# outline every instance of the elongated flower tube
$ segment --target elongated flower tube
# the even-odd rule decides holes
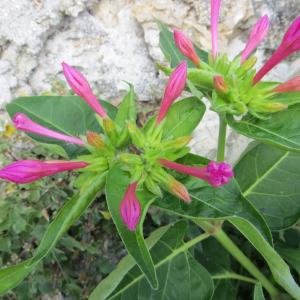
[[[27,160],[22,160],[13,163],[7,166],[0,170],[0,178],[19,184],[30,183],[39,179],[43,177],[66,171],[78,169],[86,167],[88,164],[84,162],[79,162],[57,161],[49,161]]]
[[[296,92],[300,91],[300,76],[297,76],[292,79],[288,81],[277,86],[274,90],[274,92],[280,93],[291,92]]]
[[[13,122],[16,128],[17,129],[25,132],[37,134],[43,136],[49,137],[55,139],[64,141],[72,144],[83,145],[84,145],[84,142],[80,139],[76,137],[69,136],[55,131],[42,126],[33,121],[23,113],[16,113],[13,118]]]
[[[90,107],[100,116],[104,118],[108,117],[106,112],[98,101],[96,97],[93,93],[91,88],[88,82],[84,76],[76,69],[63,62],[62,64],[63,70],[64,75],[69,85],[76,94],[85,100]]]
[[[247,43],[244,50],[243,51],[241,57],[241,62],[242,64],[257,47],[263,40],[266,36],[268,32],[270,24],[269,17],[265,15],[256,23],[252,29]]]
[[[231,166],[225,162],[219,163],[212,161],[206,166],[202,167],[188,166],[163,159],[158,160],[162,165],[166,167],[177,171],[183,173],[199,178],[207,182],[214,187],[218,187],[223,185],[229,183],[230,179],[234,176]]]
[[[300,17],[298,17],[291,25],[285,34],[281,43],[277,50],[273,54],[258,72],[255,76],[253,80],[253,84],[255,84],[261,80],[267,73],[283,60],[287,57],[295,52],[300,50]]]
[[[200,60],[196,52],[192,42],[184,33],[178,30],[174,30],[173,35],[174,33],[174,40],[176,45],[180,52],[190,60],[197,66],[200,66]]]
[[[163,98],[158,115],[157,119],[156,120],[156,124],[159,124],[164,118],[173,102],[180,96],[185,87],[187,76],[187,63],[183,60],[176,68],[172,73],[168,81],[167,85],[165,89]]]
[[[211,28],[212,46],[212,54],[214,58],[217,56],[218,52],[218,23],[220,12],[220,10],[221,0],[211,0]]]
[[[134,183],[130,184],[127,189],[120,205],[120,213],[123,220],[123,221],[130,231],[135,231],[137,225],[140,219],[141,213],[141,207],[138,199],[136,195],[136,191],[138,183],[134,182]]]

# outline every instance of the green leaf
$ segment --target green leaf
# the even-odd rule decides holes
[[[292,268],[296,270],[299,275],[300,275],[300,249],[288,248],[283,247],[279,247],[277,248],[276,248],[279,253],[290,266]]]
[[[292,92],[288,93],[280,93],[273,96],[270,100],[272,102],[277,102],[285,104],[289,106],[300,103],[300,92]]]
[[[265,300],[265,298],[263,292],[262,285],[259,283],[255,285],[253,300]]]
[[[202,182],[197,183],[193,178],[185,183],[189,190],[192,201],[190,204],[183,203],[182,201],[172,196],[168,196],[153,203],[158,207],[186,218],[194,220],[220,219],[227,220],[235,226],[250,242],[260,253],[264,257],[270,268],[274,278],[278,284],[282,286],[288,293],[296,298],[300,298],[300,289],[291,275],[289,267],[272,247],[272,239],[267,226],[263,218],[259,213],[241,194],[234,179],[230,184],[216,189],[209,187],[203,187]]]
[[[143,235],[143,222],[148,209],[153,200],[153,195],[141,190],[137,195],[141,205],[142,210],[142,214],[140,222],[135,231],[128,230],[121,217],[120,212],[120,204],[123,199],[126,190],[130,182],[129,173],[122,171],[117,164],[108,173],[106,185],[106,198],[108,207],[113,220],[122,239],[129,253],[135,260],[140,268],[144,273],[147,279],[153,288],[157,288],[158,284],[155,270],[151,256],[145,242]]]
[[[168,299],[172,300],[183,299],[198,300],[211,299],[213,292],[213,284],[209,274],[191,255],[188,250],[191,246],[200,241],[199,237],[184,244],[182,240],[186,231],[186,222],[180,221],[169,228],[155,244],[151,251],[158,276],[159,286],[159,290],[153,290],[147,282],[143,273],[136,266],[126,270],[126,275],[123,269],[123,262],[127,257],[122,260],[115,271],[108,276],[104,281],[100,283],[89,299],[91,300],[120,299],[129,300],[152,299]],[[106,293],[105,289],[111,285],[115,286],[115,281],[117,273],[122,274],[118,279],[118,285],[113,292]]]
[[[161,49],[166,58],[170,63],[171,67],[175,67],[183,60],[187,60],[188,62],[188,67],[195,67],[195,65],[184,56],[177,48],[174,41],[173,34],[165,25],[160,22],[157,22],[158,26],[160,30],[159,40]],[[194,45],[196,51],[201,61],[208,62],[208,53],[198,48]]]
[[[82,194],[78,194],[69,199],[63,207],[57,214],[47,230],[39,246],[34,253],[33,257],[15,266],[5,268],[0,270],[0,295],[4,294],[9,290],[13,288],[21,282],[28,274],[34,270],[37,265],[55,246],[57,242],[62,236],[80,216],[95,198],[98,192],[103,188],[106,176],[102,175],[97,177],[89,187]]]
[[[115,120],[116,124],[120,126],[120,128],[123,128],[127,121],[131,121],[135,123],[136,121],[137,115],[134,89],[133,85],[129,84],[130,89],[126,96],[125,96],[118,109],[117,116],[116,114]]]
[[[204,104],[196,97],[189,97],[181,100],[172,105],[169,110],[164,120],[163,131],[163,136],[166,138],[174,138],[191,135],[194,130],[202,119],[206,109]],[[155,121],[156,117],[152,117],[148,122],[145,127],[146,131]]]
[[[262,142],[263,143],[270,144],[288,151],[300,152],[300,105],[294,105],[288,109],[277,113],[271,114],[267,120],[258,119],[249,115],[245,117],[240,121],[235,121],[232,116],[227,115],[227,121],[230,126],[239,133],[246,136]]]
[[[24,97],[18,98],[6,106],[6,108],[11,118],[18,112],[24,113],[34,121],[48,128],[68,135],[75,136],[85,135],[87,130],[101,132],[101,129],[95,117],[94,111],[79,97],[75,96],[36,96],[34,97]],[[59,146],[63,147],[70,157],[75,157],[85,151],[84,147],[70,144],[34,134],[28,134],[34,139],[39,142],[59,145]],[[116,113],[116,108],[108,102],[102,101],[100,102],[111,118],[114,118]]]
[[[260,144],[250,148],[243,156],[235,167],[235,176],[241,188],[243,194],[264,216],[268,224],[272,230],[280,230],[291,226],[298,221],[300,214],[300,185],[296,184],[300,181],[300,154],[289,152],[266,145]]]

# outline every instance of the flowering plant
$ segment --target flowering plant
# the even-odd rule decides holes
[[[6,107],[17,129],[26,132],[33,138],[59,152],[66,159],[57,161],[20,160],[0,169],[0,178],[19,184],[25,184],[61,172],[73,170],[80,174],[74,183],[79,192],[68,200],[53,220],[39,245],[31,258],[17,265],[0,270],[0,294],[4,294],[24,279],[54,247],[59,239],[102,191],[105,195],[108,209],[127,250],[130,256],[125,257],[111,274],[98,285],[89,299],[218,299],[218,287],[213,283],[223,279],[244,281],[254,285],[254,299],[264,299],[262,287],[268,292],[271,298],[278,299],[284,294],[300,300],[300,290],[290,271],[289,266],[278,253],[290,253],[288,262],[298,259],[291,249],[278,250],[274,248],[272,231],[286,230],[297,222],[300,214],[299,189],[294,181],[300,177],[297,167],[300,162],[299,129],[299,77],[294,78],[284,83],[262,81],[263,77],[277,64],[289,55],[300,50],[300,18],[296,19],[286,33],[280,46],[260,70],[255,70],[256,57],[251,54],[268,33],[269,20],[266,15],[256,23],[243,52],[231,62],[226,55],[220,55],[218,47],[218,22],[221,0],[211,0],[212,52],[208,53],[195,47],[186,35],[176,28],[173,33],[160,23],[160,40],[162,49],[171,66],[158,65],[169,77],[158,113],[141,124],[138,119],[133,86],[129,85],[129,91],[118,108],[104,101],[98,101],[84,75],[66,63],[62,64],[64,75],[70,87],[77,96],[56,97],[50,96],[18,98]],[[211,102],[210,108],[218,114],[220,123],[217,158],[213,161],[190,152],[189,144],[192,134],[204,115],[205,107],[201,100],[204,96]],[[197,256],[197,251],[217,266],[218,260],[204,251],[208,237],[213,237],[250,273],[251,277],[232,272],[228,264],[221,272]],[[241,134],[256,140],[241,157],[234,169],[224,161],[227,124]],[[239,231],[262,256],[272,275],[271,280],[252,262],[224,231],[227,222]],[[143,223],[150,205],[183,219],[157,229],[145,240],[143,234]],[[188,227],[193,222],[202,233],[184,242]],[[176,102],[184,90],[192,95]]]

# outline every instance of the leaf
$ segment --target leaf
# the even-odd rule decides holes
[[[122,268],[123,262],[127,257],[122,260],[115,271],[104,280],[104,284],[101,282],[91,295],[89,300],[120,299],[129,300],[152,299],[167,299],[174,300],[181,299],[198,300],[211,299],[213,292],[213,284],[209,274],[191,255],[188,250],[194,243],[183,243],[182,240],[186,231],[186,222],[181,221],[171,226],[162,236],[160,240],[156,242],[151,251],[154,261],[155,267],[157,271],[159,282],[159,290],[153,290],[145,279],[144,274],[136,267],[130,268],[125,275]],[[115,278],[117,273],[122,273],[122,281],[118,280],[120,282],[115,290],[109,294],[104,291],[107,286],[109,281],[114,287]]]
[[[130,89],[129,91],[122,101],[118,109],[117,116],[116,114],[115,120],[116,124],[121,128],[123,128],[126,123],[126,121],[131,121],[135,123],[136,121],[137,115],[134,89],[132,84],[129,84]]]
[[[96,120],[94,111],[79,97],[75,96],[36,96],[34,97],[24,97],[18,98],[6,106],[6,108],[11,118],[18,112],[24,113],[34,121],[48,128],[68,135],[75,136],[85,135],[87,130],[101,132],[101,128]],[[34,134],[28,134],[34,139],[39,142],[59,145],[64,148],[70,157],[75,157],[79,154],[85,151],[84,147],[70,144]],[[116,108],[108,102],[100,101],[106,111],[111,118],[114,118],[116,112]]]
[[[232,116],[227,115],[227,121],[230,126],[239,133],[248,137],[252,138],[261,142],[275,146],[288,151],[300,152],[300,122],[298,121],[300,118],[300,105],[292,105],[289,109],[270,115],[269,119],[264,120],[258,119],[249,115],[245,117],[240,121],[235,121]]]
[[[106,185],[106,198],[109,211],[120,235],[129,253],[135,260],[140,268],[144,273],[147,279],[153,288],[157,288],[158,284],[155,270],[151,256],[145,242],[143,235],[143,222],[148,208],[153,201],[153,195],[144,191],[138,192],[137,196],[140,202],[142,210],[142,214],[140,222],[135,231],[128,230],[121,217],[120,212],[120,204],[127,188],[130,183],[129,173],[122,171],[117,164],[108,173]]]
[[[272,102],[279,103],[277,102],[285,104],[289,106],[300,103],[300,93],[298,92],[288,92],[286,93],[280,93],[273,96],[270,100]]]
[[[300,249],[288,248],[282,247],[278,247],[276,248],[279,253],[284,259],[291,267],[292,268],[296,270],[299,275],[300,275]]]
[[[196,97],[188,97],[190,98],[185,98],[177,102],[171,106],[165,118],[163,128],[163,134],[165,138],[171,137],[174,138],[191,135],[194,130],[202,119],[206,109],[204,104]],[[152,117],[145,126],[145,130],[151,126],[155,121],[156,117]]]
[[[242,157],[235,167],[235,176],[241,188],[243,194],[264,216],[268,224],[272,230],[281,230],[291,226],[298,221],[300,214],[300,185],[296,183],[300,181],[300,154],[289,152],[266,145],[260,144],[250,148]]]
[[[264,258],[268,264],[275,280],[280,285],[289,293],[296,298],[300,298],[300,289],[293,278],[291,274],[288,266],[279,255],[272,247],[272,240],[267,226],[264,220],[251,204],[241,195],[235,180],[229,184],[220,188],[215,189],[210,187],[203,187],[203,183],[191,179],[184,183],[189,189],[192,202],[189,204],[184,203],[180,200],[170,195],[163,199],[157,200],[154,204],[163,209],[189,219],[195,220],[220,219],[227,220],[235,226],[250,242],[260,253]]]
[[[265,300],[265,298],[263,292],[262,285],[259,283],[255,285],[254,294],[253,300]]]
[[[158,21],[157,23],[160,30],[159,40],[160,46],[161,49],[166,58],[170,63],[171,67],[175,67],[183,60],[187,60],[188,62],[188,67],[195,67],[195,65],[184,56],[177,48],[174,41],[173,34],[165,25]],[[208,53],[198,48],[194,45],[196,51],[201,61],[208,62]]]
[[[104,185],[105,176],[103,175],[97,177],[89,187],[82,194],[78,194],[69,199],[63,207],[57,214],[47,230],[39,246],[34,253],[33,257],[17,265],[5,268],[0,270],[0,295],[4,294],[9,290],[13,288],[21,282],[28,274],[34,270],[37,265],[55,246],[57,242],[63,235],[80,216],[96,197],[97,193],[101,190]]]

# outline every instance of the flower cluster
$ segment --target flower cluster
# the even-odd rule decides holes
[[[255,24],[250,33],[248,41],[244,49],[233,61],[229,61],[228,56],[219,54],[218,41],[218,21],[220,13],[221,0],[211,0],[211,29],[212,51],[208,58],[208,61],[201,61],[194,47],[192,42],[184,33],[179,31],[178,29],[174,30],[174,41],[179,51],[193,63],[196,68],[189,68],[188,73],[188,78],[199,90],[204,91],[206,96],[211,102],[211,109],[219,113],[227,113],[240,116],[249,113],[258,118],[265,118],[266,114],[274,113],[286,109],[289,104],[287,100],[282,100],[282,93],[293,92],[298,92],[300,89],[298,84],[299,77],[294,78],[283,84],[262,82],[262,80],[266,74],[288,56],[300,50],[300,17],[296,18],[285,34],[278,48],[262,67],[257,71],[255,70],[256,58],[252,54],[267,35],[270,25],[269,17],[265,15]],[[169,68],[161,67],[166,73],[170,73]]]

